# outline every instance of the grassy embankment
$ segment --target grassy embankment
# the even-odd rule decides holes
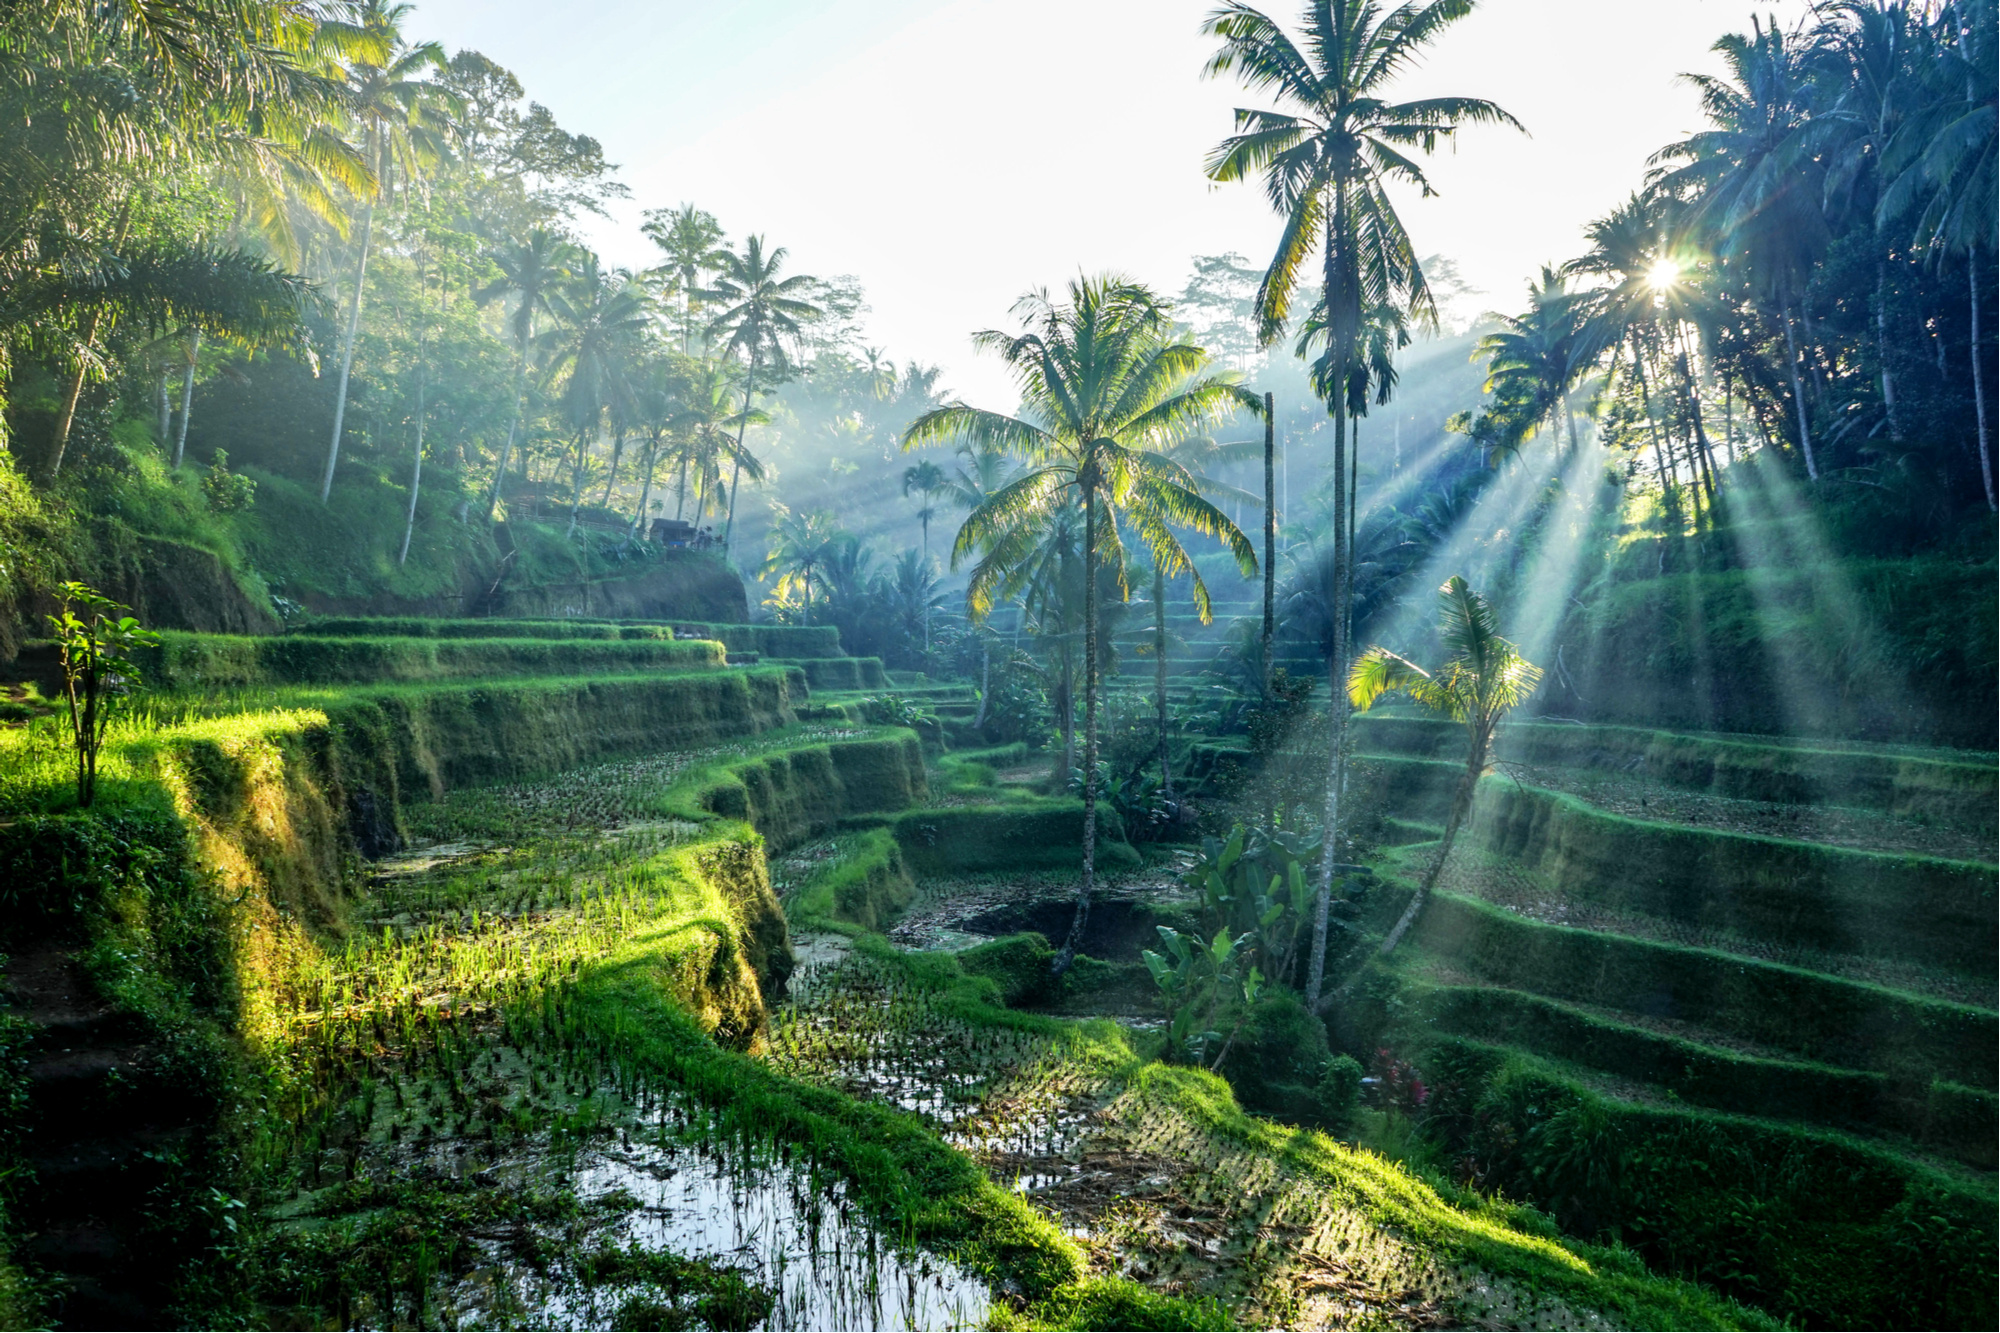
[[[1910,846],[1991,836],[1994,772],[1989,756],[1548,725],[1514,727],[1500,752],[1526,772],[1486,778],[1468,835],[1408,950],[1355,980],[1340,1026],[1360,1054],[1384,1043],[1417,1062],[1433,1089],[1415,1159],[1468,1161],[1488,1186],[1544,1205],[1574,1234],[1616,1238],[1658,1264],[1805,1323],[1983,1327],[1993,1320],[1995,1057],[1993,864],[1911,851]],[[1458,765],[1418,756],[1450,753],[1447,727],[1384,718],[1361,730],[1372,800],[1405,885],[1427,859]],[[1614,774],[1649,803],[1646,819],[1598,807],[1611,790],[1596,774]],[[1740,831],[1790,821],[1828,841]]]

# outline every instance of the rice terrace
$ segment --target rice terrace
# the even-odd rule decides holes
[[[2000,166],[1996,0],[766,0],[577,0],[17,0],[0,6],[0,1329],[1975,1329],[2000,1325],[2000,573],[1996,573]]]

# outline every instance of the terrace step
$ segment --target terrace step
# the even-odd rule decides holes
[[[1654,1019],[1690,1023],[1731,1039],[1780,1051],[1793,1058],[1918,1080],[1940,1079],[1985,1092],[2000,1086],[2000,1015],[1989,1009],[1944,1001],[1738,955],[1543,923],[1443,890],[1436,892],[1413,933],[1416,943],[1479,985],[1514,989],[1551,999]]]
[[[1994,1133],[1996,1095],[1946,1083],[1921,1083],[1881,1073],[1772,1058],[1731,1050],[1700,1029],[1669,1031],[1628,1021],[1632,1016],[1602,1012],[1512,988],[1438,984],[1415,980],[1405,994],[1415,1020],[1450,1034],[1503,1045],[1658,1087],[1666,1097],[1715,1110],[1906,1139],[1988,1171],[1998,1165]],[[1417,960],[1409,960],[1411,971],[1423,970]]]

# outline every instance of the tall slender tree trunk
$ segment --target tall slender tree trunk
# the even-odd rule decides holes
[[[197,327],[192,334],[189,351],[189,360],[184,374],[179,424],[172,457],[172,467],[178,471],[183,462],[198,358],[202,344],[202,330]]]
[[[1976,249],[1967,255],[1970,298],[1970,344],[1976,412],[1978,452],[1985,497],[1991,511],[1996,507],[1995,481],[1990,444],[1986,392],[1984,386],[1984,355],[1982,349],[1981,311],[1978,287],[1979,268],[1976,259]]]
[[[1098,693],[1097,670],[1097,591],[1095,577],[1096,543],[1096,503],[1094,477],[1087,474],[1084,490],[1085,500],[1084,566],[1085,594],[1084,623],[1085,639],[1084,689],[1085,693],[1082,873],[1075,912],[1069,932],[1053,963],[1053,972],[1060,977],[1070,968],[1083,937],[1093,894],[1097,832],[1097,715]],[[1086,468],[1093,466],[1094,460],[1086,460]]]
[[[610,510],[612,493],[615,488],[618,470],[622,460],[622,454],[627,433],[621,428],[614,434],[614,447],[602,507]]]
[[[1471,808],[1479,779],[1485,768],[1488,744],[1475,730],[1468,756],[1467,765],[1458,785],[1440,844],[1409,904],[1383,941],[1379,952],[1385,956],[1392,951],[1418,919],[1441,874],[1459,832]]]
[[[427,385],[424,368],[420,366],[412,478],[405,527],[397,562],[400,567],[406,563],[412,539],[419,494],[423,464],[426,394]]]
[[[1781,301],[1781,316],[1788,352],[1788,369],[1792,387],[1801,448],[1810,480],[1816,482],[1819,474],[1811,436],[1809,417],[1804,388],[1799,371],[1799,352],[1789,303]]]
[[[1306,993],[1307,1008],[1317,1010],[1324,983],[1331,896],[1334,868],[1339,859],[1339,835],[1344,787],[1347,703],[1345,686],[1346,608],[1342,603],[1345,586],[1346,524],[1347,419],[1343,393],[1337,393],[1334,409],[1335,429],[1335,564],[1331,635],[1333,648],[1328,661],[1329,686],[1329,745],[1323,821],[1323,845],[1313,917],[1312,954],[1309,965]],[[1344,366],[1339,383],[1344,385]]]
[[[987,718],[990,698],[990,642],[987,636],[981,635],[982,660],[981,670],[980,698],[974,722],[975,729],[982,729]]]
[[[496,509],[501,486],[522,420],[528,352],[533,330],[533,313],[531,309],[524,324],[522,341],[519,350],[513,412],[486,506],[486,517],[490,524]]]
[[[1886,416],[1892,440],[1901,443],[1903,436],[1896,400],[1894,381],[1889,361],[1889,343],[1887,331],[1887,280],[1888,264],[1886,258],[1878,257],[1876,267],[1875,319],[1880,379]]]
[[[1172,787],[1168,748],[1167,645],[1167,630],[1165,604],[1165,580],[1163,567],[1156,557],[1153,568],[1153,597],[1155,609],[1154,644],[1156,667],[1156,700],[1157,756],[1163,794],[1171,798]]]
[[[677,523],[683,521],[685,501],[687,496],[687,484],[690,461],[690,455],[684,452],[680,462],[675,519]]]
[[[1274,615],[1275,539],[1275,435],[1274,394],[1267,391],[1264,397],[1265,430],[1264,435],[1264,479],[1265,501],[1263,595],[1261,637],[1261,665],[1264,691],[1268,698],[1272,680],[1275,619]]]
[[[324,505],[329,499],[344,429],[344,418],[372,235],[373,203],[372,198],[364,210],[358,259],[344,340],[341,368],[336,395],[336,408],[319,499]]]
[[[649,445],[641,494],[633,523],[628,533],[627,544],[637,539],[646,521],[646,514],[660,446],[659,433],[655,432]]]
[[[51,482],[57,477],[67,449],[86,376],[85,358],[81,356],[67,386],[53,436],[53,448],[46,475]],[[101,324],[102,307],[94,307],[87,316],[80,341],[85,353],[92,347]],[[122,249],[129,230],[131,214],[131,201],[129,195],[121,205],[119,219],[114,231],[113,249]]]
[[[1312,944],[1306,992],[1307,1008],[1317,1010],[1324,982],[1332,882],[1339,851],[1345,767],[1347,701],[1345,688],[1347,521],[1347,444],[1346,379],[1352,347],[1351,324],[1359,319],[1359,295],[1343,281],[1350,258],[1340,248],[1347,240],[1347,203],[1343,181],[1333,188],[1333,216],[1328,229],[1325,259],[1325,297],[1330,351],[1333,357],[1332,408],[1335,426],[1334,587],[1331,634],[1328,762],[1323,824],[1323,845],[1314,910]]]
[[[163,448],[168,444],[172,431],[172,411],[170,393],[170,373],[163,369],[160,376],[157,392],[158,438]]]
[[[728,494],[728,508],[723,543],[725,560],[731,559],[733,550],[733,522],[741,469],[741,462],[754,389],[754,383],[758,366],[758,359],[754,344],[745,386],[744,419],[740,422],[736,450],[732,460],[732,476]]]
[[[572,537],[578,525],[583,487],[584,462],[586,451],[585,443],[590,426],[586,425],[579,429],[574,446],[572,507],[569,521],[565,534],[565,539]]]

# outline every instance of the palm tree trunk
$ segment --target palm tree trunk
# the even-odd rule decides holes
[[[1876,267],[1875,315],[1878,361],[1886,416],[1892,440],[1901,443],[1903,436],[1895,396],[1894,382],[1889,362],[1889,343],[1887,329],[1887,258],[1878,257]]]
[[[675,518],[677,523],[683,521],[685,501],[687,496],[687,481],[691,457],[690,453],[683,453],[680,461]]]
[[[420,366],[419,387],[412,478],[405,528],[397,561],[399,567],[406,563],[412,539],[422,474],[425,415],[426,382],[423,370]]]
[[[632,526],[628,533],[627,546],[636,539],[644,523],[656,466],[660,442],[656,431],[650,444],[647,456],[642,491]]]
[[[589,426],[579,428],[574,447],[572,508],[564,539],[572,537],[578,525],[583,484],[583,467],[586,450],[585,443]]]
[[[172,467],[177,470],[183,462],[197,362],[202,343],[202,331],[197,327],[193,332],[189,352],[189,360],[183,380],[180,419],[172,459]]]
[[[1792,387],[1801,447],[1810,480],[1816,482],[1819,475],[1811,437],[1808,413],[1803,384],[1798,369],[1799,353],[1789,304],[1781,301],[1781,319],[1788,349],[1788,369]]]
[[[84,359],[80,356],[78,364],[70,380],[54,432],[52,456],[47,471],[48,480],[53,481],[58,474],[65,455],[86,375]],[[113,249],[121,249],[129,232],[131,213],[131,200],[128,194],[121,206],[113,241]],[[86,320],[81,339],[81,348],[87,353],[94,341],[101,322],[102,306],[92,309]]]
[[[1264,397],[1265,416],[1264,465],[1265,511],[1263,593],[1261,637],[1261,664],[1264,692],[1269,695],[1273,669],[1272,658],[1274,643],[1275,511],[1275,436],[1274,395],[1267,391]],[[1163,705],[1162,755],[1164,765],[1164,709]]]
[[[533,314],[531,310],[523,327],[523,335],[518,358],[514,407],[502,453],[497,466],[486,509],[486,520],[490,523],[496,510],[499,492],[513,449],[521,422],[525,388],[525,378],[529,342],[532,338]]]
[[[1157,753],[1163,795],[1171,796],[1171,778],[1168,754],[1167,648],[1167,634],[1165,606],[1165,584],[1163,568],[1157,558],[1154,562],[1153,595],[1155,610],[1154,644],[1156,664],[1156,697]]]
[[[1346,484],[1347,422],[1343,392],[1337,389],[1334,407],[1335,431],[1335,567],[1333,579],[1335,605],[1332,609],[1332,650],[1329,660],[1329,746],[1323,824],[1323,846],[1314,911],[1312,952],[1306,990],[1307,1008],[1317,1010],[1324,980],[1333,873],[1339,858],[1339,834],[1345,771],[1346,693],[1345,689],[1346,611],[1344,603],[1346,552]],[[1344,365],[1336,384],[1345,385]]]
[[[1075,913],[1067,936],[1053,963],[1053,972],[1061,977],[1072,964],[1084,932],[1093,893],[1097,828],[1096,798],[1097,794],[1097,592],[1095,578],[1095,486],[1086,480],[1085,489],[1084,575],[1085,585],[1085,646],[1084,685],[1085,696],[1082,873]]]
[[[614,436],[614,449],[602,506],[608,510],[611,506],[611,497],[615,487],[618,469],[622,460],[622,453],[626,435],[621,428]]]
[[[340,377],[337,385],[335,414],[319,499],[324,505],[329,499],[344,428],[344,418],[372,234],[373,203],[372,198],[364,211],[354,289],[351,300],[344,340]]]
[[[1968,253],[1971,324],[1970,337],[1974,392],[1976,411],[1978,452],[1985,497],[1991,511],[1996,507],[1995,481],[1990,449],[1986,394],[1984,388],[1984,373],[1978,284],[1979,280],[1979,267],[1976,261],[1976,250]]]
[[[987,717],[990,697],[990,643],[986,635],[981,635],[982,661],[980,696],[979,703],[974,723],[975,729],[983,729]]]
[[[171,435],[172,412],[170,394],[170,374],[163,368],[159,381],[157,395],[158,425],[158,439],[164,448]]]
[[[748,375],[745,382],[744,418],[740,424],[736,450],[732,460],[732,475],[728,498],[728,510],[723,541],[724,560],[731,558],[733,538],[733,521],[740,475],[744,441],[747,431],[747,417],[751,409],[758,358],[753,345]]]
[[[1380,954],[1387,955],[1392,951],[1416,921],[1441,875],[1456,838],[1471,807],[1479,778],[1484,771],[1487,747],[1475,734],[1468,756],[1467,766],[1456,791],[1439,848],[1410,902],[1380,946]]]

